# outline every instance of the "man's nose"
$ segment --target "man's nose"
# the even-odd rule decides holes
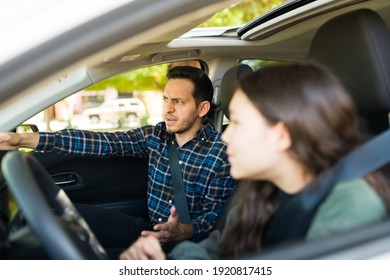
[[[173,112],[174,110],[174,106],[172,101],[167,101],[166,103],[165,101],[164,108],[165,112]]]

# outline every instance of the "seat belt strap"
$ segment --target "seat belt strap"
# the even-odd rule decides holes
[[[313,191],[320,189],[320,192],[326,194],[339,182],[346,181],[364,176],[384,166],[390,162],[390,128],[388,130],[369,140],[345,156],[333,167],[328,170],[320,177],[311,184],[309,186],[309,191],[306,195],[311,195],[310,189],[315,190]],[[309,204],[307,207],[311,207]]]
[[[311,183],[300,193],[287,199],[280,206],[273,217],[269,222],[263,239],[264,244],[271,245],[283,241],[292,240],[304,237],[319,206],[326,198],[333,188],[340,182],[362,177],[370,173],[383,167],[390,162],[390,128],[388,130],[369,140],[345,156],[334,166],[326,171],[319,177]]]
[[[186,224],[190,224],[191,222],[188,206],[188,203],[186,197],[184,188],[182,175],[178,157],[177,150],[172,140],[168,139],[168,146],[170,166],[174,198],[175,206],[177,210],[179,215],[179,219],[180,223]]]

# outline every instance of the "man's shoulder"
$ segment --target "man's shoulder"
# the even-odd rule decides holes
[[[167,132],[165,122],[160,122],[154,125],[146,125],[139,128],[138,129],[142,130],[144,134],[148,134],[158,136],[165,135]]]
[[[217,131],[213,123],[211,122],[206,122],[208,123],[204,124],[203,130],[204,136],[208,139],[219,142],[222,142],[221,135],[221,133]]]

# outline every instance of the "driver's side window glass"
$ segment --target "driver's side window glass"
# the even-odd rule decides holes
[[[81,91],[74,94],[60,101],[26,121],[25,124],[34,124],[38,127],[39,131],[55,131],[68,128],[98,131],[111,131],[126,130],[149,124],[153,125],[162,120],[162,92],[166,82],[166,74],[170,65],[168,64],[162,64],[125,73],[109,78]]]
[[[40,131],[55,131],[67,128],[97,131],[109,131],[126,130],[145,125],[154,125],[162,120],[162,92],[167,81],[166,74],[168,70],[172,67],[180,65],[190,65],[196,67],[203,68],[203,62],[195,61],[183,61],[168,64],[164,64],[152,66],[117,75],[104,80],[70,96],[39,113],[24,123],[36,125]]]

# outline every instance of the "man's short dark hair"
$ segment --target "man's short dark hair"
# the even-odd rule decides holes
[[[210,109],[206,116],[212,120],[214,116],[214,105],[212,104],[213,92],[213,86],[211,81],[206,73],[202,70],[198,68],[190,66],[177,66],[170,69],[167,74],[168,79],[176,79],[174,78],[183,79],[187,79],[193,82],[195,88],[193,94],[195,101],[198,106],[202,101],[208,101],[210,104]]]

